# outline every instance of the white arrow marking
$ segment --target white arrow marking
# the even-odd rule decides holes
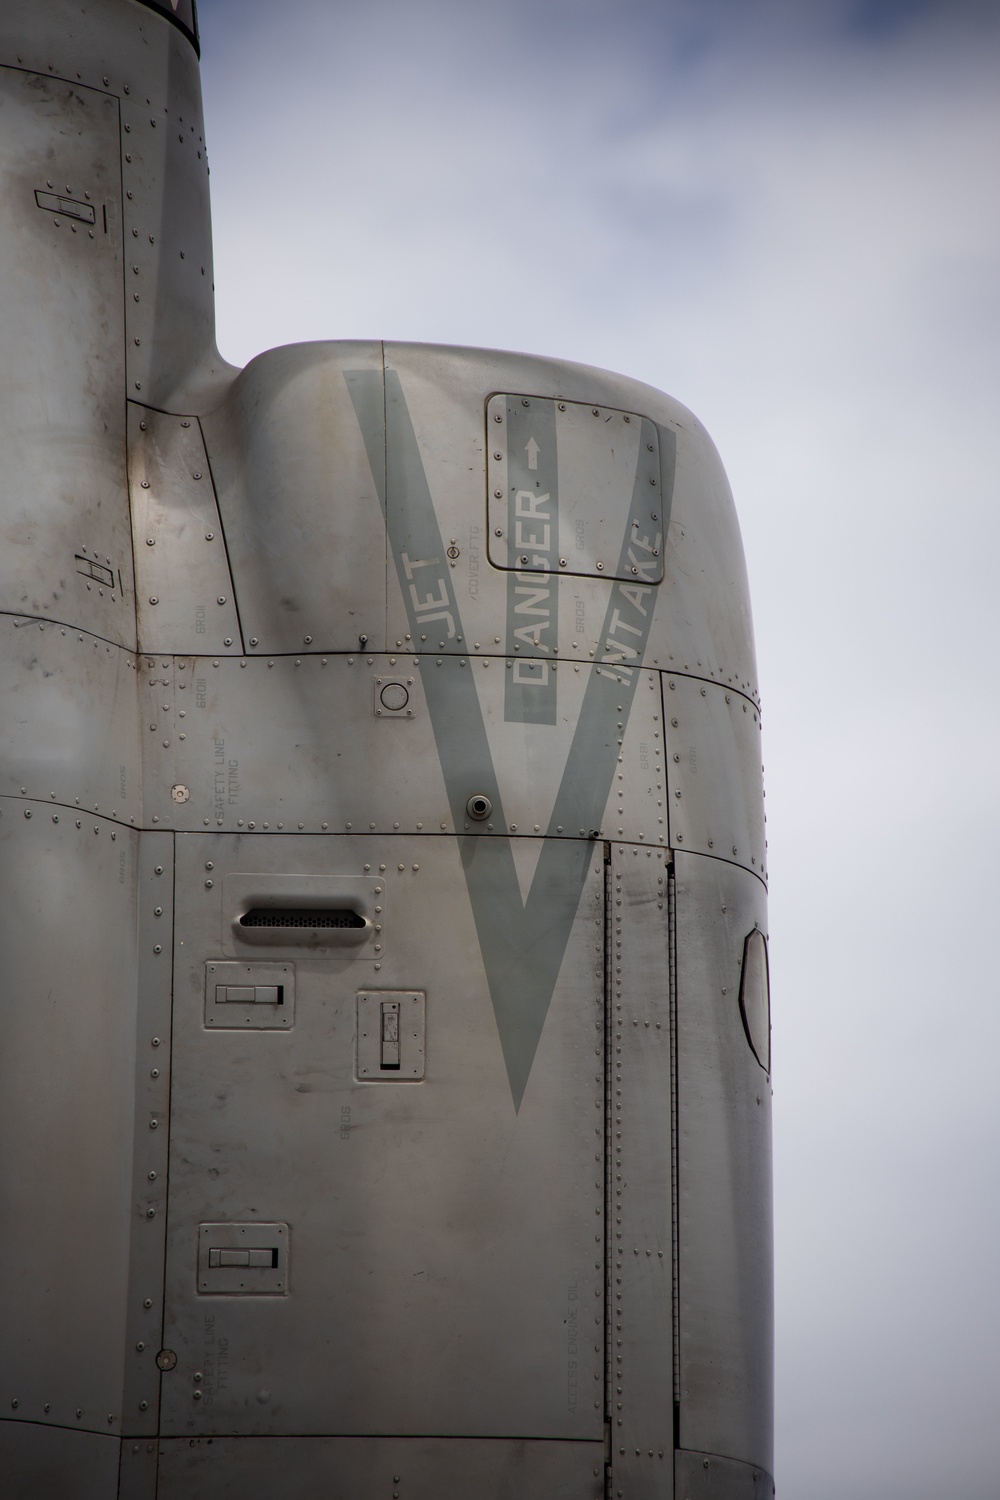
[[[526,445],[526,449],[528,456],[528,464],[529,470],[537,470],[538,462],[539,445],[532,435]]]

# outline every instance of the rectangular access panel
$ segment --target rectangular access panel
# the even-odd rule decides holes
[[[4,269],[4,295],[0,305],[0,348],[14,352],[3,375],[0,426],[4,460],[0,483],[6,541],[0,555],[0,607],[79,627],[124,646],[135,645],[131,533],[125,470],[125,359],[119,102],[112,95],[66,79],[5,67],[0,68],[0,255]]]
[[[505,906],[511,929],[481,941],[496,913],[472,907],[460,839],[394,836],[292,837],[178,834],[170,1186],[164,1343],[178,1358],[162,1379],[162,1430],[166,1436],[268,1434],[549,1439],[604,1443],[604,870],[601,846],[558,855],[575,874],[562,957],[536,994],[527,983],[516,1002],[539,1023],[538,1039],[518,1109],[508,1074],[511,1032],[525,1017],[493,1002],[484,950],[498,972],[505,944],[518,944],[520,899]],[[339,910],[365,911],[371,931],[332,926],[295,949],[287,930],[303,888],[319,903],[327,887]],[[273,917],[275,959],[257,942],[249,974],[224,957],[246,901]],[[295,1007],[288,1026],[260,1028],[253,1016],[282,1008],[256,992],[278,985],[276,964]],[[520,840],[514,893],[546,841]],[[490,857],[472,838],[465,859]]]

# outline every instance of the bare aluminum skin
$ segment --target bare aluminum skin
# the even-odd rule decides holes
[[[712,444],[692,414],[656,390],[597,369],[495,351],[327,342],[272,350],[237,372],[215,350],[208,188],[193,7],[188,0],[7,0],[0,18],[0,379],[4,461],[0,484],[0,846],[3,850],[0,1236],[0,1486],[5,1497],[148,1500],[341,1496],[729,1500],[771,1496],[770,1038],[759,707],[743,552],[727,482]]]

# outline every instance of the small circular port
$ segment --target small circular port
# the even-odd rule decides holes
[[[380,693],[381,704],[388,710],[392,712],[399,712],[406,707],[409,701],[409,694],[406,686],[398,682],[391,682],[383,686]]]
[[[471,818],[478,821],[485,821],[492,814],[492,801],[484,794],[475,794],[468,799],[466,811]]]

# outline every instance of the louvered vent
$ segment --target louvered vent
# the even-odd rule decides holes
[[[366,926],[365,919],[354,910],[337,908],[315,909],[266,907],[250,909],[241,917],[239,925],[244,928],[295,929],[360,929]]]

